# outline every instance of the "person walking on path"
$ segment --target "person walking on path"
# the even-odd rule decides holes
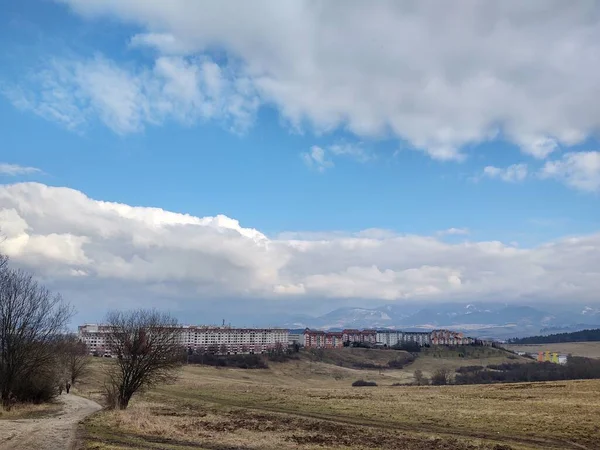
[[[71,384],[67,381],[65,386],[66,390],[67,395],[68,394],[71,386]]]

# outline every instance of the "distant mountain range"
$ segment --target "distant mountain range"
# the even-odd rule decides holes
[[[365,328],[396,328],[410,330],[425,330],[437,328],[445,328],[462,331],[476,337],[501,339],[551,333],[582,330],[591,326],[600,326],[600,308],[584,306],[572,311],[560,306],[547,306],[544,310],[528,306],[506,304],[468,303],[470,304],[448,303],[434,305],[424,308],[413,305],[388,305],[376,308],[340,308],[318,317],[299,315],[289,316],[283,325],[294,329],[307,327],[322,329]]]

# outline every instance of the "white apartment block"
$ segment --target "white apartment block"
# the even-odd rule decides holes
[[[78,335],[80,340],[86,344],[90,354],[101,356],[111,356],[110,348],[107,344],[106,335],[108,327],[102,325],[92,324],[86,324],[78,327]]]
[[[413,342],[423,346],[431,343],[431,337],[430,333],[424,332],[407,332],[396,330],[381,330],[377,332],[376,339],[378,344],[381,344],[387,347],[391,347],[409,342]]]
[[[241,353],[261,353],[266,352],[279,346],[288,347],[289,333],[287,329],[272,328],[266,329],[220,327],[202,326],[180,326],[182,347],[186,348],[195,352],[211,352],[232,354]],[[79,337],[88,347],[90,354],[96,354],[100,356],[111,356],[105,337],[108,327],[103,325],[88,324],[79,326]]]

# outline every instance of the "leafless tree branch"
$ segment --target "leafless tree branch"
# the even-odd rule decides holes
[[[72,315],[72,309],[59,295],[54,294],[34,280],[33,276],[25,271],[10,269],[6,257],[0,256],[0,398],[5,407],[10,407],[12,397],[27,395],[23,388],[28,381],[47,378],[57,365],[56,352],[58,337],[64,333],[67,324]]]
[[[181,330],[178,326],[177,321],[167,314],[152,310],[136,310],[127,312],[114,311],[108,314],[106,322],[108,327],[107,342],[112,353],[117,359],[116,364],[109,369],[108,378],[108,385],[112,392],[117,394],[117,406],[121,409],[125,409],[136,392],[156,385],[172,378],[174,371],[185,361],[185,350],[181,342]]]

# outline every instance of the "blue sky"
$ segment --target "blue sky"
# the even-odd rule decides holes
[[[64,270],[113,283],[115,278],[91,269],[115,242],[98,241],[59,216],[51,220],[54,226],[32,225],[31,205],[44,210],[49,194],[42,194],[39,186],[66,187],[90,200],[161,209],[200,218],[221,215],[240,221],[233,228],[253,229],[284,247],[294,236],[307,246],[340,245],[341,236],[360,241],[361,230],[386,230],[389,236],[376,238],[377,245],[388,247],[388,237],[404,251],[398,236],[430,237],[438,244],[464,249],[496,240],[511,249],[539,251],[542,245],[561,245],[568,236],[597,240],[600,217],[600,156],[598,142],[597,61],[590,57],[600,40],[599,10],[588,11],[583,1],[565,15],[559,2],[535,2],[529,11],[516,5],[487,9],[483,1],[463,18],[467,3],[458,2],[455,12],[464,33],[446,27],[426,5],[411,9],[383,2],[376,7],[331,2],[326,8],[259,2],[252,11],[222,11],[208,3],[181,0],[160,6],[131,1],[25,0],[0,5],[0,115],[3,139],[0,145],[0,184],[21,186],[0,198],[0,209],[17,211],[12,224],[3,216],[7,251],[16,263],[31,267],[59,289],[77,293],[81,282],[64,275]],[[292,255],[282,256],[269,275],[244,276],[236,293],[257,299],[283,293],[283,285],[315,300],[398,301],[431,295],[434,299],[519,297],[515,291],[478,287],[460,293],[450,292],[427,277],[414,283],[403,279],[403,271],[437,266],[448,277],[470,278],[465,263],[425,255],[415,268],[382,255],[355,253],[312,274]],[[348,288],[338,277],[354,268],[374,268],[396,280],[391,293],[368,287]],[[80,262],[56,256],[65,248],[47,241],[37,250],[17,243],[26,233],[28,237],[73,236],[83,239]],[[214,299],[232,292],[193,276],[175,290],[187,298],[211,285],[207,295]],[[36,253],[50,255],[57,269],[47,271],[29,262]],[[574,279],[565,279],[583,300],[589,299],[593,286]],[[559,271],[527,253],[533,273]],[[551,289],[539,288],[526,299],[549,298]],[[499,284],[507,273],[489,266]],[[165,262],[149,255],[145,263],[156,266]],[[132,268],[130,283],[144,281]],[[444,40],[427,31],[436,26]],[[82,214],[75,201],[71,214]],[[494,23],[492,33],[480,25]],[[234,267],[248,265],[231,260]]]

